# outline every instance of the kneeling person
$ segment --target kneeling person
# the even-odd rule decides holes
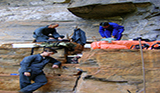
[[[118,23],[106,22],[101,22],[99,27],[99,31],[100,35],[104,38],[115,38],[116,40],[120,40],[122,36],[123,30],[124,32],[124,27],[120,25],[116,24]]]
[[[47,80],[45,75],[43,71],[43,69],[47,63],[53,63],[52,69],[53,68],[59,68],[61,64],[61,62],[60,62],[55,59],[49,56],[52,55],[55,53],[57,53],[57,51],[51,48],[45,48],[43,52],[39,54],[31,55],[24,58],[20,63],[21,68],[19,69],[20,85],[20,89],[22,89],[18,92],[21,93],[31,93],[47,83]],[[31,83],[31,80],[35,81],[33,82],[35,83]]]

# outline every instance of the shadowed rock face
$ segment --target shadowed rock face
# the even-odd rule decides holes
[[[84,18],[88,18],[95,19],[95,18],[99,19],[103,19],[107,17],[120,16],[122,16],[136,11],[137,9],[136,5],[134,4],[141,3],[151,3],[150,0],[86,0],[88,1],[80,0],[72,0],[71,4],[69,6],[68,10],[74,14],[80,17]]]
[[[115,4],[100,4],[90,5],[79,7],[68,8],[68,10],[74,14],[79,17],[90,19],[104,19],[108,17],[118,16],[122,16],[129,13],[136,11],[136,8],[134,4],[132,3],[119,3]]]

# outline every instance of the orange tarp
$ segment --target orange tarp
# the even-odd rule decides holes
[[[139,41],[131,41],[125,40],[122,40],[118,41],[113,41],[110,43],[107,41],[99,41],[91,43],[92,50],[93,49],[131,49],[129,48],[133,45],[138,45],[139,43]],[[157,42],[160,42],[160,41],[156,41],[150,42],[141,41],[141,44],[146,44],[150,45],[150,47]]]

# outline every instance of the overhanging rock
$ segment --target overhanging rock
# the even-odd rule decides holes
[[[135,7],[134,3],[130,2],[125,2],[127,3],[123,3],[107,4],[93,4],[84,6],[74,7],[70,7],[67,9],[75,15],[82,18],[93,19],[103,19],[109,17],[118,16],[130,13],[136,11],[136,5]]]

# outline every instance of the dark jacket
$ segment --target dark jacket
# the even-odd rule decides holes
[[[25,57],[20,63],[21,69],[20,69],[22,73],[27,72],[31,72],[33,74],[38,74],[43,72],[43,69],[47,63],[52,63],[59,66],[61,65],[61,62],[57,61],[57,60],[51,57],[45,57],[45,59],[43,59],[43,57],[39,54],[35,54],[37,55],[33,55]]]
[[[50,34],[52,34],[54,38],[57,38],[62,36],[58,34],[55,28],[48,28],[48,25],[44,27],[41,27],[35,30],[33,34],[33,37],[36,38],[36,42],[43,42],[47,41],[49,37],[47,36]]]
[[[85,32],[78,28],[79,29],[74,29],[74,33],[72,37],[73,42],[80,43],[78,44],[85,45],[86,43],[86,39]]]

